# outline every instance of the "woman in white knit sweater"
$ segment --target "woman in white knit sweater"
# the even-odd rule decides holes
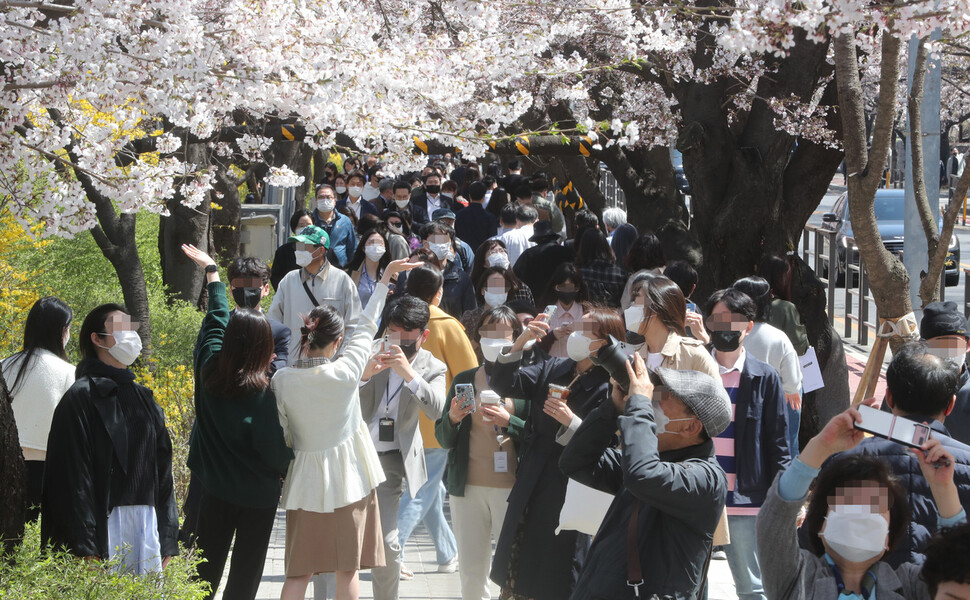
[[[34,303],[26,319],[22,350],[2,361],[0,368],[13,398],[12,405],[20,442],[27,469],[27,520],[34,520],[39,514],[47,442],[54,408],[75,379],[75,367],[67,362],[65,347],[69,338],[69,329],[73,316],[71,308],[62,300],[52,297],[44,297]]]
[[[344,338],[344,322],[334,308],[326,305],[317,307],[306,317],[298,359],[294,366],[278,371],[271,382],[277,399],[280,423],[295,455],[284,483],[282,503],[287,512],[285,563],[286,578],[281,599],[302,598],[313,574],[335,572],[337,585],[336,600],[355,600],[358,596],[358,569],[384,565],[383,540],[375,490],[385,477],[367,425],[362,418],[358,390],[360,379],[372,352],[373,340],[388,292],[388,283],[397,273],[421,265],[403,259],[389,264],[372,294],[342,355],[334,358]]]

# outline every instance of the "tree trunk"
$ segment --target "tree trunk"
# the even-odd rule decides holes
[[[26,470],[12,407],[12,399],[5,380],[0,372],[0,480],[3,484],[0,488],[0,540],[2,540],[2,551],[9,554],[23,536],[26,498]]]
[[[100,225],[91,230],[92,235],[104,255],[115,269],[122,291],[123,302],[133,321],[140,323],[138,331],[144,347],[143,355],[149,355],[151,351],[151,331],[147,287],[142,266],[135,241],[135,230],[136,214],[121,214],[116,223],[106,227]]]
[[[874,210],[874,198],[882,177],[882,168],[888,156],[894,118],[899,75],[900,41],[890,32],[884,30],[882,37],[881,75],[876,117],[874,122],[871,149],[867,149],[863,93],[860,80],[855,39],[852,33],[838,36],[835,41],[835,63],[840,109],[843,125],[850,218],[860,256],[869,274],[869,280],[879,317],[886,319],[897,319],[913,312],[909,289],[910,278],[902,263],[885,248],[878,230]],[[894,350],[904,342],[904,338],[895,335],[890,341]]]
[[[239,253],[241,230],[241,200],[239,195],[238,186],[245,182],[251,171],[247,171],[240,179],[235,177],[221,164],[218,169],[214,186],[215,191],[223,196],[214,202],[220,206],[219,210],[211,210],[212,233],[213,245],[219,261],[223,266],[227,266]]]
[[[197,208],[191,208],[182,204],[183,195],[178,194],[166,203],[171,216],[161,217],[158,242],[163,281],[170,298],[177,298],[194,305],[199,305],[204,287],[202,278],[196,264],[185,255],[181,248],[182,244],[190,244],[203,249],[208,249],[209,213],[211,209],[211,195],[207,193],[206,198]],[[209,164],[205,144],[186,144],[184,161],[200,166]]]

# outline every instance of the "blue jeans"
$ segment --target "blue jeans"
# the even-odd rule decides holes
[[[799,447],[799,440],[800,420],[801,410],[794,410],[789,403],[785,401],[787,424],[788,440],[792,459],[797,458],[800,452]],[[804,402],[804,394],[803,399]]]
[[[756,541],[756,516],[736,516],[728,515],[728,521],[730,544],[724,547],[728,564],[732,574],[739,600],[765,600],[757,554]]]
[[[441,448],[427,448],[424,450],[428,479],[413,499],[408,493],[403,494],[400,503],[398,519],[399,540],[402,551],[411,534],[421,521],[426,525],[435,546],[437,562],[441,565],[447,564],[457,557],[457,543],[451,528],[444,515],[443,506],[446,490],[442,480],[447,462],[448,450]]]

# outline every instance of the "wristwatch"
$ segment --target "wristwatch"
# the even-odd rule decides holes
[[[209,264],[211,265],[207,265],[204,269],[205,273],[213,273],[218,272],[218,266],[215,264]]]

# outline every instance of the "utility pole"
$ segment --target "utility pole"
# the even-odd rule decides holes
[[[917,210],[912,174],[914,169],[910,144],[923,142],[924,176],[926,190],[934,220],[939,223],[940,214],[939,201],[940,194],[939,173],[940,147],[941,63],[938,55],[931,54],[928,59],[921,108],[922,140],[911,140],[909,134],[909,118],[907,114],[905,134],[905,209],[903,262],[910,276],[910,291],[912,303],[918,312],[922,304],[919,295],[920,273],[928,268],[928,250],[925,236]],[[907,90],[912,85],[918,41],[914,36],[909,43]],[[933,41],[940,39],[940,31],[936,31],[930,36]],[[949,244],[949,240],[940,240],[941,244]]]

